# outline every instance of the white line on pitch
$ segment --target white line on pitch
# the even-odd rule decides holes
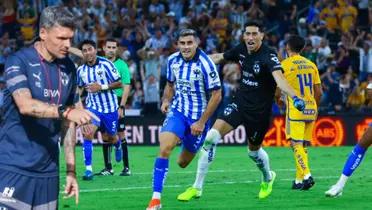
[[[89,189],[81,189],[80,192],[83,193],[97,192],[116,191],[126,191],[133,190],[146,189],[150,189],[153,187],[149,186],[132,186],[134,187],[114,188],[109,188]],[[208,186],[211,185],[221,185],[240,184],[246,184],[259,182],[262,180],[248,180],[246,181],[230,181],[218,182],[210,183],[206,183],[204,184]],[[318,180],[321,179],[334,179],[340,177],[338,176],[320,176],[315,178]],[[166,185],[163,187],[168,188],[178,188],[190,186],[188,185]],[[291,181],[294,179],[286,178],[284,179],[278,179],[278,181]]]

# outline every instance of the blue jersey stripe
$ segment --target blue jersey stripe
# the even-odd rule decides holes
[[[181,110],[178,110],[182,113],[185,113],[185,100],[183,96],[182,91],[180,97],[181,99],[180,104],[181,102],[179,109]],[[179,70],[179,78],[182,78],[183,76],[183,72],[184,64],[185,64],[183,61],[182,63]],[[179,85],[180,87],[180,91],[184,90],[183,89],[183,86]]]
[[[198,120],[201,116],[202,114],[201,110],[202,112],[203,106],[202,99],[202,95],[200,91],[198,91],[196,92],[197,100],[197,110],[198,110],[197,114],[197,118]],[[199,81],[196,81],[195,84],[195,88],[196,90],[200,90],[200,86]]]
[[[188,93],[190,94],[187,94],[188,100],[188,106],[189,104],[187,115],[190,119],[192,116],[193,108],[193,104],[192,97],[190,93],[192,91],[191,87],[188,87]],[[191,76],[191,68],[193,64],[193,62],[190,62],[188,66],[186,78],[186,80],[191,81],[190,74]]]
[[[111,72],[111,71],[107,65],[102,64],[102,65],[106,71],[105,72],[106,75],[108,79],[108,83],[109,83],[115,82],[115,79]]]

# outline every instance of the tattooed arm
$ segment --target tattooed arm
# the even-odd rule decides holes
[[[14,100],[21,114],[26,115],[27,115],[39,118],[59,118],[58,110],[58,106],[56,105],[50,105],[41,101],[33,99],[30,90],[27,88],[21,88],[16,90],[12,93],[12,95]]]
[[[12,93],[13,98],[21,114],[35,117],[40,118],[59,118],[58,109],[58,105],[51,105],[43,102],[39,100],[33,99],[30,90],[27,88],[19,88]],[[65,118],[78,124],[79,125],[88,123],[93,118],[99,120],[94,114],[84,109],[78,108],[69,107],[63,114],[63,118]]]
[[[62,127],[62,136],[65,155],[66,167],[66,178],[65,191],[66,197],[71,197],[75,196],[75,201],[77,205],[79,198],[79,189],[78,184],[76,178],[75,157],[76,132],[76,127],[75,123],[67,120],[65,120]]]

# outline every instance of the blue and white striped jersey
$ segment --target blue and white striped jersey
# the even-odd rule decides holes
[[[177,52],[169,56],[167,67],[167,78],[168,82],[175,83],[175,94],[172,103],[172,109],[176,109],[185,116],[190,119],[196,120],[200,118],[207,106],[209,98],[209,91],[220,89],[221,85],[219,75],[216,67],[212,60],[208,57],[206,53],[199,49],[197,51],[193,59],[188,61],[184,60],[180,52]]]
[[[107,59],[99,56],[97,56],[96,63],[92,66],[87,65],[89,64],[84,64],[79,67],[77,71],[77,83],[79,87],[83,87],[89,84],[96,83],[103,85],[107,85],[120,80],[120,77],[113,63]],[[118,101],[116,96],[113,90],[107,90],[94,93],[88,93],[86,100],[86,107],[91,108],[99,112],[104,113],[112,113],[118,109]]]

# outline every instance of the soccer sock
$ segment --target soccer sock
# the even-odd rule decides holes
[[[302,144],[294,144],[293,147],[294,157],[296,165],[297,170],[301,170],[300,171],[298,174],[302,174],[303,177],[301,177],[305,179],[307,178],[311,175],[310,172],[308,165],[308,161],[307,154]],[[297,172],[296,173],[296,179],[299,179],[300,181],[300,177],[297,177]]]
[[[205,141],[203,145],[203,147],[205,150],[209,150],[209,149],[214,146],[212,145],[217,145],[219,142],[221,138],[221,135],[218,130],[217,130],[213,128],[209,130],[206,136]]]
[[[309,179],[309,178],[311,175],[310,167],[309,166],[308,151],[307,147],[303,147],[304,151],[304,163],[306,167],[303,173],[304,173],[304,179]]]
[[[116,149],[120,149],[121,144],[122,146],[122,141],[119,139],[114,145]]]
[[[91,140],[85,139],[84,140],[83,145],[84,161],[87,171],[88,170],[92,171],[92,157],[93,145]]]
[[[349,155],[349,156],[344,166],[342,174],[348,177],[351,176],[354,171],[359,165],[362,162],[366,149],[357,144]]]
[[[111,153],[111,146],[112,148],[111,144],[103,142],[102,146],[103,152],[104,161],[105,167],[106,169],[110,170],[112,169],[111,158],[110,159]]]
[[[196,178],[194,183],[193,186],[194,188],[201,189],[203,188],[204,180],[209,168],[209,167],[214,159],[216,152],[216,144],[212,144],[212,147],[208,150],[207,151],[203,148],[200,150],[198,163],[197,168]]]
[[[296,184],[301,183],[303,182],[303,178],[304,178],[303,172],[300,166],[296,160],[295,159],[296,169],[296,177],[295,182]]]
[[[249,151],[248,154],[251,159],[255,162],[257,166],[261,171],[263,175],[263,179],[265,182],[269,182],[272,178],[270,171],[270,167],[268,154],[261,148],[259,150],[255,151]]]
[[[169,160],[168,159],[157,157],[159,158],[156,158],[154,167],[153,176],[153,194],[152,199],[160,199],[163,187],[168,171]]]
[[[121,142],[122,155],[123,163],[124,168],[129,168],[129,161],[128,148],[127,143],[125,137]]]

